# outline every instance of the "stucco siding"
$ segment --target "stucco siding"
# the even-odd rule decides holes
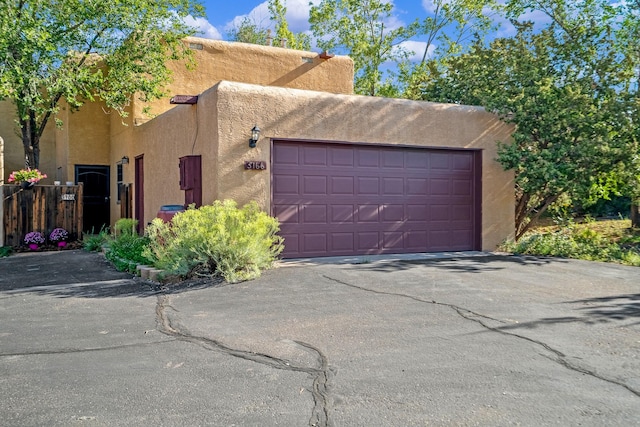
[[[207,150],[199,146],[197,152],[193,152],[196,135],[196,116],[199,108],[189,105],[183,105],[169,111],[157,120],[153,120],[134,129],[133,142],[130,153],[131,162],[128,166],[127,182],[134,182],[134,157],[144,155],[144,193],[145,203],[144,222],[148,223],[154,218],[162,205],[173,204],[184,204],[184,192],[180,190],[180,171],[178,167],[178,158],[192,154],[198,154],[203,156],[203,165],[206,157],[209,168],[212,163],[211,157],[207,155]],[[133,188],[134,193],[140,189]]]
[[[149,106],[152,117],[175,107],[167,102],[168,98],[177,94],[197,95],[221,81],[231,81],[262,85],[295,88],[333,93],[351,94],[353,90],[353,61],[345,56],[336,56],[327,60],[320,58],[318,53],[274,47],[190,37],[185,39],[185,44],[192,47],[193,67],[186,67],[184,61],[169,62],[168,66],[172,73],[172,81],[165,89],[167,97],[147,104],[134,99],[134,120],[138,123],[148,120],[149,116],[143,113],[143,108]]]

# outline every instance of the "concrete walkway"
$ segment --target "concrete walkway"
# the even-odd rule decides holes
[[[426,259],[362,259],[345,262],[289,262],[254,281],[231,285],[196,282],[163,288],[115,271],[98,255],[76,250],[36,254],[21,254],[0,260],[0,417],[3,425],[173,426],[192,425],[233,426],[346,426],[501,425],[625,426],[640,425],[640,269],[609,264],[486,254],[454,254]]]

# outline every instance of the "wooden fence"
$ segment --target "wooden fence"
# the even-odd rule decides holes
[[[16,247],[23,245],[24,236],[31,231],[40,231],[47,237],[54,228],[61,227],[68,231],[70,241],[81,239],[83,226],[83,206],[82,202],[83,190],[82,184],[70,186],[62,185],[36,185],[28,190],[16,185],[8,185],[0,186],[1,192],[3,198],[4,224],[0,224],[4,229],[5,245]]]

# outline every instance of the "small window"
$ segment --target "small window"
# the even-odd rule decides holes
[[[117,204],[121,204],[121,198],[123,183],[123,165],[120,163],[118,163],[117,166]]]

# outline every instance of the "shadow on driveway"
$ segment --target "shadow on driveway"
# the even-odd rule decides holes
[[[102,254],[78,250],[34,253],[20,253],[10,257],[0,259],[0,298],[7,297],[16,294],[28,293],[65,298],[77,297],[84,298],[103,298],[148,297],[160,294],[169,294],[221,285],[223,281],[215,279],[185,281],[175,284],[160,284],[142,280],[129,273],[117,271]]]
[[[512,263],[520,265],[537,266],[547,265],[551,263],[566,262],[566,260],[555,258],[546,258],[526,256],[496,255],[486,255],[484,256],[457,258],[458,257],[424,260],[403,260],[379,261],[372,263],[363,262],[358,264],[356,268],[379,272],[388,273],[409,270],[416,267],[423,266],[427,266],[452,272],[477,273],[481,273],[491,271],[498,271],[507,268],[507,265],[500,265],[496,262],[505,263]]]

